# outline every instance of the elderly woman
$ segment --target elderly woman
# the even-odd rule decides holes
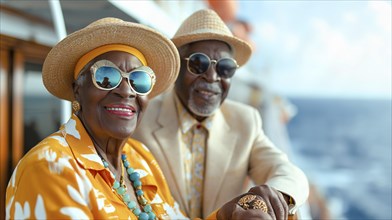
[[[54,47],[47,56],[43,68],[43,81],[49,92],[61,99],[72,101],[73,115],[58,131],[43,140],[23,157],[15,169],[6,191],[6,217],[18,219],[26,218],[73,219],[126,219],[185,218],[172,197],[165,180],[157,163],[146,147],[139,142],[129,138],[141,119],[149,99],[165,91],[176,79],[179,68],[179,58],[177,50],[170,40],[159,33],[142,25],[128,22],[113,18],[103,18],[68,36]]]

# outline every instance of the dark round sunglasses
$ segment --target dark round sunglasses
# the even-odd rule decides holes
[[[119,86],[123,78],[126,78],[128,83],[130,87],[136,94],[141,95],[146,95],[150,93],[155,83],[155,75],[152,69],[147,66],[142,66],[135,69],[128,73],[121,71],[116,65],[111,62],[107,60],[100,60],[93,64],[90,69],[92,74],[92,79],[94,84],[98,89],[105,90],[112,90]]]
[[[218,60],[211,60],[206,54],[197,52],[199,53],[194,53],[192,54],[187,58],[184,59],[187,60],[187,67],[188,71],[196,75],[200,75],[206,72],[207,72],[210,67],[211,63],[215,63],[215,69],[218,75],[223,78],[231,78],[234,74],[237,68],[239,67],[235,59],[229,58],[222,58]]]

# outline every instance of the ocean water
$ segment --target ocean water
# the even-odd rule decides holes
[[[333,219],[392,219],[392,183],[391,134],[392,118],[391,100],[372,100],[316,99],[290,98],[291,102],[298,108],[298,114],[288,123],[288,130],[295,155],[294,160],[305,172],[308,176],[310,181],[318,186],[319,190],[325,197]]]

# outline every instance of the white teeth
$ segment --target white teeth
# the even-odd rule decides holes
[[[107,110],[117,111],[132,112],[132,110],[124,108],[112,108],[108,107]]]
[[[201,94],[208,95],[213,95],[214,93],[206,91],[200,91]]]

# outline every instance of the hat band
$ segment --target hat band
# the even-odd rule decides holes
[[[147,64],[146,60],[144,56],[140,51],[133,47],[125,45],[119,44],[111,44],[109,45],[104,45],[100,47],[94,49],[90,51],[81,57],[78,61],[75,67],[74,72],[74,79],[77,79],[82,68],[93,59],[98,56],[107,52],[112,51],[120,51],[129,53],[133,55],[137,58],[138,58],[141,63],[145,66],[147,66]]]

